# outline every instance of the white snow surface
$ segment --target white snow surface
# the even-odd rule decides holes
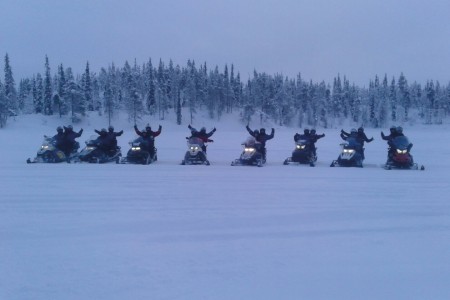
[[[148,121],[155,129],[160,123],[164,129],[156,141],[159,160],[152,165],[82,164],[26,164],[26,158],[34,158],[45,134],[54,135],[56,126],[69,124],[64,117],[19,116],[0,131],[0,299],[10,300],[149,299],[347,299],[450,299],[450,187],[448,179],[450,166],[449,125],[429,126],[418,124],[403,129],[414,145],[412,152],[417,163],[425,165],[425,171],[385,170],[379,166],[385,162],[387,145],[380,137],[380,129],[366,129],[367,135],[376,140],[366,145],[365,168],[329,168],[330,163],[339,155],[339,132],[342,127],[317,131],[327,135],[317,143],[318,163],[316,167],[281,164],[294,150],[293,135],[303,129],[266,125],[276,128],[275,138],[267,143],[268,162],[263,168],[230,166],[231,161],[239,157],[247,133],[244,126],[231,118],[216,122],[207,119],[196,121],[194,127],[218,128],[207,151],[211,166],[180,166],[186,149],[187,123],[179,126],[172,121],[146,120],[137,125],[142,129]],[[108,127],[104,117],[92,117],[74,126],[75,130],[84,129],[80,145],[100,127]],[[118,138],[124,156],[134,135],[132,125],[124,118],[114,120],[116,130],[124,129],[125,134]],[[260,128],[255,122],[250,128]]]

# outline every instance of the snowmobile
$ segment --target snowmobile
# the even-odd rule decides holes
[[[73,162],[78,162],[101,163],[105,163],[114,161],[121,156],[121,152],[120,147],[116,147],[115,149],[111,150],[106,150],[102,145],[101,139],[97,136],[92,136],[85,142],[86,146],[83,148]]]
[[[418,170],[419,168],[418,164],[414,162],[413,157],[410,153],[410,150],[412,146],[409,141],[407,137],[403,136],[398,136],[388,143],[390,146],[388,150],[388,158],[384,168],[388,170],[395,169],[407,169]],[[420,170],[425,170],[423,164],[420,168]]]
[[[78,141],[68,157],[63,151],[56,147],[57,142],[53,137],[44,136],[44,140],[40,148],[37,153],[37,155],[32,161],[29,157],[27,160],[27,163],[51,163],[70,162],[71,159],[77,156],[77,151],[79,147]]]
[[[210,163],[207,158],[206,154],[207,153],[203,151],[203,147],[207,147],[206,146],[203,141],[203,140],[197,137],[192,137],[188,138],[187,136],[187,142],[188,150],[185,154],[185,156],[181,163],[181,165],[197,165],[199,164],[210,165]]]
[[[341,152],[337,160],[335,160],[331,163],[330,167],[340,166],[341,167],[363,167],[362,161],[363,162],[361,144],[354,138],[350,137],[345,142],[340,144],[341,148]]]
[[[152,138],[150,143],[139,136],[129,143],[131,147],[127,153],[127,156],[123,158],[117,158],[116,162],[122,164],[142,164],[147,165],[152,163],[157,160],[157,150],[154,146],[154,138]],[[153,147],[153,155],[147,150],[151,148],[149,147]]]
[[[257,142],[254,137],[250,137],[242,144],[244,147],[244,151],[241,153],[240,158],[235,160],[231,162],[231,166],[235,166],[250,165],[250,166],[255,165],[261,168],[265,162],[265,160],[263,157],[261,149],[261,144]]]
[[[314,167],[317,160],[317,156],[314,154],[313,147],[316,147],[312,143],[307,140],[302,139],[304,140],[300,140],[296,141],[296,147],[292,153],[292,156],[287,158],[284,162],[284,165],[287,165],[291,163],[305,164],[309,164],[312,167]]]

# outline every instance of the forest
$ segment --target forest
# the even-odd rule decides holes
[[[22,114],[35,114],[69,116],[73,123],[79,122],[90,113],[104,115],[110,123],[115,114],[125,111],[132,124],[150,115],[163,120],[172,113],[178,125],[184,121],[191,124],[199,112],[205,112],[211,119],[220,120],[224,114],[236,113],[245,124],[251,120],[269,121],[281,126],[334,128],[346,121],[357,126],[374,127],[385,127],[389,125],[420,122],[426,124],[441,124],[450,113],[450,82],[442,86],[438,81],[430,80],[425,83],[409,82],[402,72],[397,76],[376,76],[364,87],[357,86],[344,76],[337,74],[332,83],[305,80],[299,72],[295,79],[279,74],[268,74],[254,70],[252,78],[242,79],[233,64],[210,68],[206,62],[199,64],[189,59],[185,66],[175,65],[171,59],[168,63],[161,60],[154,65],[150,57],[146,63],[138,64],[135,60],[131,65],[127,60],[121,68],[112,63],[96,72],[91,71],[88,61],[82,74],[74,74],[70,67],[64,67],[62,63],[52,72],[47,55],[43,64],[42,73],[38,72],[31,77],[15,80],[9,57],[6,53],[4,60],[4,77],[0,81],[0,127],[6,126],[8,118]]]

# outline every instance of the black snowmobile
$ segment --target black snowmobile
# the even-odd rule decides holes
[[[203,148],[207,146],[204,144],[203,140],[197,137],[189,137],[191,138],[187,138],[187,142],[188,150],[185,154],[184,158],[181,163],[181,165],[200,165],[198,164],[210,165],[210,163],[207,158],[206,154],[207,153],[203,151]]]
[[[337,160],[335,160],[331,163],[330,167],[340,166],[341,167],[363,167],[363,161],[362,154],[363,148],[362,150],[361,145],[354,137],[349,137],[345,142],[340,144],[341,146],[341,152]]]
[[[240,156],[240,158],[235,160],[231,162],[231,166],[240,166],[247,165],[251,166],[255,165],[261,168],[265,162],[262,153],[261,148],[261,144],[256,141],[254,137],[250,137],[242,144],[244,147],[244,149]]]
[[[57,142],[53,137],[44,136],[44,140],[40,148],[37,153],[37,155],[32,161],[31,158],[27,158],[27,163],[53,163],[68,162],[72,159],[78,155],[77,151],[79,147],[79,143],[76,141],[75,146],[71,153],[67,156],[61,149],[57,148]]]
[[[388,157],[386,164],[385,163],[384,168],[388,170],[395,169],[405,169],[418,170],[419,168],[418,164],[414,162],[413,157],[410,153],[410,150],[412,146],[407,137],[403,136],[398,136],[389,142]],[[420,170],[425,170],[423,164],[420,168]]]
[[[284,162],[284,166],[293,163],[304,164],[308,164],[312,167],[314,167],[317,160],[317,156],[315,155],[314,154],[313,147],[316,147],[310,141],[303,139],[296,141],[296,147],[292,153],[292,156],[287,158]]]
[[[116,162],[122,164],[142,164],[147,165],[157,161],[157,150],[154,146],[154,138],[151,138],[151,141],[149,142],[139,136],[129,143],[131,147],[127,153],[127,156],[123,158],[117,158]],[[153,149],[153,155],[150,153],[149,149]]]
[[[115,149],[107,149],[103,143],[101,137],[97,136],[92,136],[85,142],[86,145],[81,151],[74,161],[77,162],[101,163],[105,163],[114,161],[121,156],[121,151],[119,146],[115,147]]]

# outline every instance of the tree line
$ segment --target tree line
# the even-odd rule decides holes
[[[224,114],[237,113],[243,123],[252,120],[275,122],[281,126],[316,127],[328,128],[341,125],[346,121],[366,127],[380,127],[418,120],[427,124],[441,124],[450,112],[450,83],[442,87],[438,81],[430,80],[423,86],[418,82],[409,83],[402,72],[398,78],[377,77],[370,81],[368,87],[359,87],[352,83],[344,76],[337,75],[332,83],[318,82],[303,79],[300,73],[294,79],[278,74],[271,75],[255,71],[251,77],[243,81],[232,65],[225,65],[220,71],[218,66],[209,69],[206,63],[198,65],[190,59],[185,66],[175,65],[171,59],[167,65],[161,59],[155,67],[151,59],[142,64],[125,62],[121,68],[113,63],[96,73],[91,71],[88,61],[83,74],[74,74],[70,67],[66,68],[61,63],[52,74],[47,55],[45,59],[43,71],[15,83],[8,53],[4,60],[4,80],[0,80],[0,127],[5,126],[8,118],[20,114],[36,114],[70,116],[72,122],[78,122],[91,112],[106,116],[110,124],[114,115],[124,110],[133,124],[147,115],[156,116],[163,121],[168,114],[174,114],[177,124],[181,124],[183,119],[191,124],[199,112],[206,111],[211,119],[219,120]]]

